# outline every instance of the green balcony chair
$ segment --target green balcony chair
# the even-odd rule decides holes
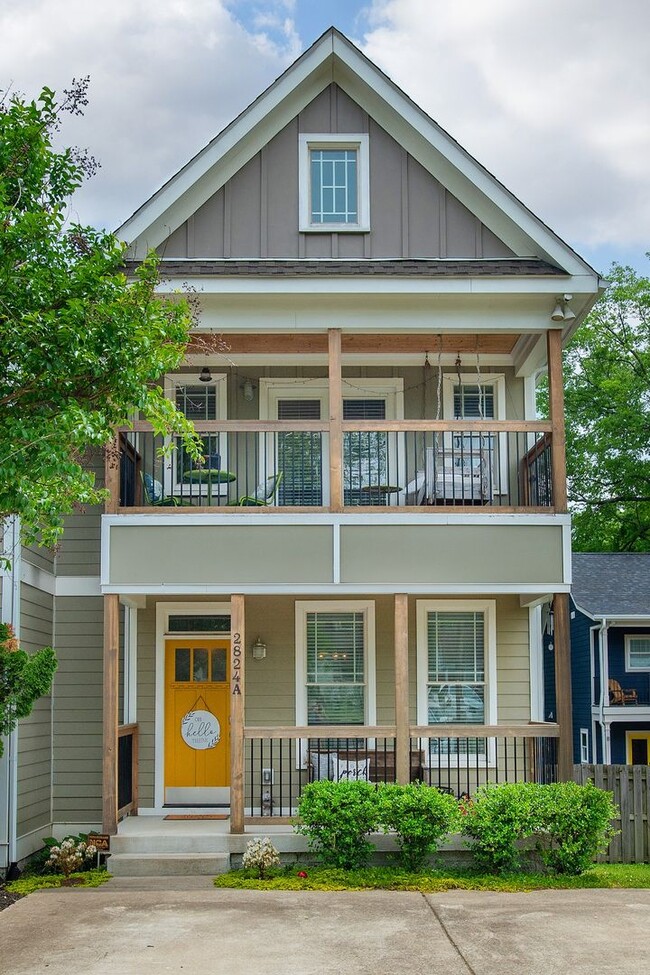
[[[192,506],[191,501],[173,496],[164,497],[162,484],[148,473],[141,473],[143,492],[145,504],[150,506],[167,507]]]
[[[243,496],[235,500],[228,502],[228,506],[270,506],[274,500],[283,477],[283,472],[280,472],[263,479],[257,486],[253,494]]]

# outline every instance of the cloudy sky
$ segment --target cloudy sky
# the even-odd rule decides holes
[[[65,123],[65,142],[87,146],[101,162],[101,171],[74,198],[79,220],[113,229],[239,112],[330,25],[335,24],[457,140],[599,270],[604,272],[615,259],[648,273],[650,266],[644,255],[650,248],[650,63],[647,46],[650,26],[650,0],[308,0],[0,0],[0,90],[9,86],[33,96],[43,84],[61,90],[74,77],[91,75],[90,103],[84,118]]]

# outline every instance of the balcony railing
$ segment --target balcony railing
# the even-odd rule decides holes
[[[299,728],[244,728],[244,807],[248,819],[287,819],[295,814],[303,788],[310,782],[320,780],[362,779],[376,784],[396,782],[396,726],[328,728],[310,726]],[[471,795],[483,784],[527,781],[549,783],[557,780],[557,724],[511,726],[428,726],[411,728],[409,778],[439,788],[456,796]]]
[[[139,422],[119,433],[120,451],[119,477],[114,480],[120,508],[154,507],[172,509],[189,507],[249,510],[267,508],[328,510],[335,495],[334,485],[341,483],[342,508],[419,509],[433,506],[470,507],[483,506],[503,508],[549,510],[552,506],[552,451],[548,424],[536,421],[354,421],[342,423],[340,455],[332,453],[330,427],[319,421],[209,421],[195,426],[203,441],[204,462],[194,462],[183,446],[155,435],[148,424]]]

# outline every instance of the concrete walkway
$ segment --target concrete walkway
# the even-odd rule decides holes
[[[0,914],[0,975],[156,975],[179,972],[208,975],[482,975],[647,975],[650,965],[648,929],[650,890],[548,891],[520,894],[456,892],[435,895],[383,892],[344,893],[233,891],[213,889],[203,878],[190,878],[183,884],[169,877],[162,890],[160,880],[114,881],[96,890],[62,890],[42,892],[27,897]]]

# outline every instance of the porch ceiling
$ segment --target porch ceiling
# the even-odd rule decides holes
[[[438,335],[432,334],[385,334],[345,333],[341,336],[342,354],[370,355],[377,354],[440,354],[447,355],[464,354],[511,355],[519,339],[518,334],[508,333],[460,333]],[[225,333],[221,335],[193,333],[187,351],[188,355],[228,353],[236,355],[255,354],[271,354],[282,355],[303,354],[326,355],[328,350],[328,337],[326,333]]]

